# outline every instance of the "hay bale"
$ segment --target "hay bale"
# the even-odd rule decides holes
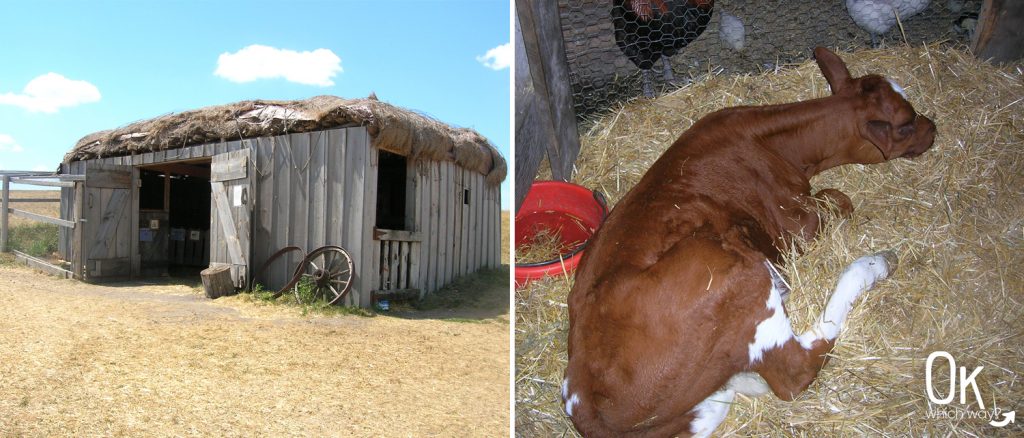
[[[69,162],[179,148],[200,144],[312,131],[351,126],[367,126],[374,147],[409,157],[414,160],[420,159],[436,161],[451,160],[463,167],[485,175],[490,184],[496,185],[503,181],[507,172],[506,164],[497,149],[483,136],[471,129],[453,127],[421,114],[379,101],[375,98],[361,99],[344,99],[333,96],[317,96],[308,99],[289,101],[255,100],[202,108],[137,122],[115,129],[96,132],[85,136],[65,156],[64,161]]]
[[[1020,423],[998,430],[980,419],[927,418],[930,406],[925,391],[925,361],[929,353],[941,349],[955,356],[959,367],[986,366],[977,380],[987,408],[1022,411],[1024,342],[1024,187],[1024,64],[996,67],[979,61],[963,50],[932,45],[841,54],[854,75],[879,72],[905,86],[915,107],[938,124],[935,146],[919,158],[868,166],[854,165],[830,170],[812,180],[812,192],[831,186],[849,194],[857,209],[851,218],[834,222],[816,241],[802,243],[804,255],[789,254],[784,271],[795,290],[786,304],[796,332],[805,331],[822,310],[843,268],[861,255],[892,248],[900,254],[900,270],[857,302],[829,362],[809,389],[791,403],[769,396],[751,399],[740,396],[717,433],[750,436],[921,436],[926,435],[981,436],[1021,434]],[[829,89],[812,60],[773,74],[709,77],[653,101],[637,100],[595,121],[584,132],[575,182],[604,192],[612,204],[621,198],[680,133],[705,114],[727,106],[773,104],[825,96]],[[567,315],[565,301],[572,279],[558,278],[535,282],[516,292],[516,432],[523,436],[576,435],[560,406],[559,387],[566,360]]]

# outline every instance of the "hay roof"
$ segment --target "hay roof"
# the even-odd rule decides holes
[[[977,381],[987,409],[1020,410],[1024,399],[1024,264],[1024,91],[1024,63],[997,67],[980,61],[964,50],[933,45],[840,53],[856,77],[870,72],[886,75],[904,86],[917,110],[933,119],[939,129],[933,148],[914,160],[902,159],[876,165],[851,165],[832,169],[812,179],[812,193],[827,186],[848,193],[856,208],[851,218],[832,222],[815,241],[804,244],[804,255],[790,254],[783,269],[793,289],[786,307],[796,333],[804,332],[820,314],[845,266],[859,256],[893,248],[900,256],[899,270],[856,302],[828,363],[808,390],[789,403],[770,395],[759,398],[738,397],[716,436],[1020,436],[1020,422],[1001,429],[988,425],[989,419],[954,417],[978,408],[968,390],[970,406],[930,404],[925,391],[925,363],[929,353],[943,349],[969,370],[985,365]],[[824,96],[829,89],[813,60],[772,73],[707,77],[654,100],[638,99],[595,121],[582,132],[582,146],[574,177],[576,183],[603,191],[611,206],[624,196],[668,146],[701,116],[727,106],[791,102]],[[560,388],[566,361],[567,310],[565,300],[573,279],[563,276],[532,283],[516,292],[516,429],[523,436],[576,436],[560,402]],[[943,392],[950,381],[939,377],[933,386]],[[955,415],[928,417],[930,410]],[[949,371],[936,365],[936,376]]]
[[[472,129],[453,127],[418,113],[370,98],[364,99],[345,99],[334,96],[318,96],[303,100],[282,101],[270,100],[251,100],[175,113],[133,123],[120,128],[96,132],[83,137],[64,158],[65,163],[104,157],[128,155],[216,142],[314,131],[349,126],[366,126],[373,146],[415,159],[452,160],[461,166],[485,175],[489,184],[496,185],[503,181],[507,172],[506,161],[487,139]]]

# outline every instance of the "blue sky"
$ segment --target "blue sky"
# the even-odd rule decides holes
[[[297,99],[323,94],[362,98],[374,91],[381,100],[419,111],[453,125],[473,128],[487,137],[510,159],[510,9],[508,0],[386,1],[138,1],[60,2],[44,1],[4,2],[0,9],[0,95],[0,169],[54,170],[65,154],[83,135],[163,114],[247,99]],[[507,178],[502,191],[504,209],[511,204],[511,178]]]

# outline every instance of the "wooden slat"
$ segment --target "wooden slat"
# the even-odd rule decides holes
[[[473,247],[471,263],[471,271],[476,272],[481,266],[481,260],[484,252],[483,234],[483,214],[485,207],[483,200],[483,191],[482,176],[475,172],[471,172],[473,183],[471,209],[473,216]]]
[[[457,235],[458,247],[457,251],[458,257],[458,272],[456,277],[460,277],[466,274],[466,262],[468,258],[468,221],[469,217],[468,212],[468,205],[465,204],[467,193],[466,191],[468,179],[464,168],[457,167],[458,196],[457,200],[458,204],[458,222],[459,220]]]
[[[348,224],[345,228],[348,242],[346,246],[356,265],[352,289],[353,299],[357,305],[363,305],[363,295],[372,290],[371,270],[366,269],[367,255],[372,255],[372,248],[368,244],[364,251],[364,242],[362,229],[366,219],[366,183],[365,160],[367,156],[366,145],[356,131],[348,133],[346,141],[346,151],[347,155],[346,164],[346,197],[348,201],[346,209]]]
[[[105,167],[97,166],[88,168],[86,178],[87,176],[86,186],[94,188],[118,188],[122,189],[128,187],[130,183],[130,173],[126,167]]]
[[[248,177],[247,171],[248,157],[239,155],[231,157],[227,159],[217,161],[212,163],[210,173],[211,182],[218,182],[229,181]]]
[[[53,181],[22,177],[12,177],[11,182],[19,184],[52,187],[59,187],[70,188],[74,187],[74,183],[70,181]]]
[[[8,240],[8,226],[10,190],[10,176],[6,175],[2,175],[0,178],[0,201],[0,252],[6,252]]]
[[[231,262],[236,265],[245,265],[241,246],[233,218],[231,214],[231,209],[223,182],[213,182],[211,185],[213,201],[216,205],[216,209],[217,218],[221,228],[223,241],[226,246]]]
[[[291,180],[290,175],[291,165],[288,159],[287,150],[278,138],[274,137],[270,139],[273,156],[273,178],[274,202],[272,214],[273,218],[271,233],[274,251],[291,245],[290,236],[290,203],[289,199],[291,188]],[[291,271],[300,260],[301,254],[290,254],[277,263],[275,273],[277,280],[273,282],[275,288],[283,286],[288,282],[291,276]],[[305,251],[310,250],[303,247]]]
[[[328,213],[327,196],[326,192],[327,184],[327,175],[326,168],[327,164],[326,143],[326,135],[322,132],[304,134],[310,139],[310,159],[309,170],[310,212],[308,216],[309,222],[307,228],[309,233],[308,240],[310,247],[319,247],[327,244],[326,232]]]
[[[310,190],[306,176],[309,171],[309,139],[307,135],[290,135],[282,137],[286,157],[290,160],[289,175],[291,188],[287,195],[287,199],[289,206],[289,227],[288,242],[304,247],[308,253],[315,248],[308,241],[308,218],[310,207],[310,200],[309,196]]]
[[[99,258],[110,258],[110,255],[121,255],[122,253],[117,251],[119,238],[117,231],[120,227],[125,212],[129,194],[129,189],[115,189],[113,190],[104,190],[102,206],[102,213],[98,229],[94,236],[86,236],[90,239],[94,239],[88,254],[90,259]],[[112,246],[115,253],[109,253]]]
[[[131,276],[142,276],[141,261],[141,257],[139,249],[139,218],[140,168],[136,167],[132,167],[129,182],[129,201],[128,206],[130,210],[130,245],[129,256],[130,262]],[[165,203],[169,201],[169,196],[165,196]]]
[[[389,269],[388,273],[389,281],[389,287],[386,289],[399,289],[400,287],[398,281],[401,268],[399,264],[401,251],[401,242],[396,242],[392,241],[388,243],[389,250],[388,248],[389,256],[388,265]]]
[[[417,195],[417,208],[416,215],[417,221],[415,230],[423,234],[425,227],[429,220],[428,205],[429,207],[429,187],[426,175],[428,170],[427,163],[424,159],[415,163],[416,177],[418,179],[416,197]],[[425,275],[427,271],[427,265],[429,257],[426,251],[427,246],[421,241],[416,247],[414,254],[413,278],[416,287],[420,289],[422,294],[426,292],[426,280]]]
[[[72,231],[70,250],[72,263],[72,271],[76,274],[76,278],[84,279],[84,274],[85,270],[83,253],[84,249],[83,244],[85,231],[83,226],[76,226]],[[81,224],[83,219],[84,211],[83,200],[85,196],[85,183],[78,183],[75,188],[75,192],[73,204],[73,216],[75,224]]]
[[[413,241],[417,242],[422,240],[422,234],[414,231],[400,230],[394,230],[374,228],[374,232],[373,236],[374,240],[397,241]]]
[[[553,179],[567,181],[571,178],[571,171],[580,149],[572,91],[560,24],[559,9],[557,2],[534,0],[516,0],[516,13],[514,34],[516,49],[516,83],[526,85],[516,88],[515,107],[516,170],[515,174],[516,208],[520,205],[535,177],[545,148]]]
[[[429,162],[429,181],[430,207],[428,216],[430,216],[428,248],[428,281],[426,287],[428,292],[433,292],[437,290],[438,276],[438,267],[441,263],[438,239],[440,216],[439,192],[440,162]]]
[[[273,155],[266,138],[252,139],[250,144],[253,149],[253,156],[254,168],[253,177],[255,186],[253,218],[253,227],[252,242],[253,258],[249,264],[258,270],[277,248],[273,247],[272,236],[272,212],[274,203],[273,176]],[[264,272],[253,271],[253,282],[259,284],[269,290],[276,290],[284,284],[272,284],[274,267],[269,270]],[[273,267],[280,266],[282,260],[278,258]]]
[[[57,203],[61,202],[61,199],[57,198],[11,198],[9,202],[12,203]]]
[[[32,268],[40,270],[48,274],[67,279],[73,278],[73,273],[60,267],[54,265],[42,260],[16,250],[11,251],[15,254],[16,260],[25,264]]]
[[[377,179],[379,166],[378,159],[378,150],[372,147],[366,130],[355,130],[355,136],[362,146],[364,152],[363,171],[365,176],[363,202],[363,209],[366,220],[360,228],[362,232],[363,250],[362,256],[363,262],[362,273],[367,278],[373,278],[372,246],[374,243],[372,239],[373,226],[376,222]],[[372,279],[368,284],[364,284],[359,304],[364,307],[371,307],[372,296],[369,292],[373,287]]]
[[[971,48],[973,53],[980,59],[987,60],[998,63],[1013,62],[1021,59],[1024,55],[1024,32],[1020,32],[1024,24],[1024,3],[1017,0],[984,0],[978,18],[977,27],[972,36]]]
[[[345,213],[347,202],[345,187],[346,176],[345,171],[345,142],[347,131],[346,129],[325,131],[326,136],[327,158],[326,167],[327,181],[326,198],[328,213],[326,236],[328,244],[339,245],[346,248],[347,243],[344,239],[344,229],[347,224]],[[349,306],[356,302],[353,298],[354,294],[347,294],[343,304]]]
[[[492,187],[493,200],[492,204],[493,212],[491,220],[492,222],[492,239],[495,245],[492,251],[492,267],[496,267],[500,265],[503,257],[502,248],[503,234],[505,230],[501,219],[503,214],[501,198],[501,190],[499,186]]]
[[[442,219],[440,223],[438,232],[439,240],[440,254],[439,258],[438,283],[437,287],[440,288],[447,284],[450,279],[452,262],[451,231],[454,221],[454,213],[450,198],[451,186],[450,181],[449,162],[440,162],[440,178],[438,188],[441,200],[440,204],[440,208]]]
[[[482,214],[481,225],[482,229],[481,234],[483,242],[481,257],[481,267],[490,268],[490,257],[493,244],[491,237],[491,223],[490,219],[491,215],[491,186],[484,181],[483,186]]]

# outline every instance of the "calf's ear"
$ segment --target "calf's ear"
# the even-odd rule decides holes
[[[844,62],[834,53],[823,47],[816,47],[814,51],[815,60],[830,86],[832,93],[837,94],[849,87],[851,79],[850,74]]]
[[[885,160],[889,160],[891,156],[893,143],[892,126],[890,123],[884,121],[872,120],[863,125],[861,129],[862,136],[874,145],[882,154]]]

